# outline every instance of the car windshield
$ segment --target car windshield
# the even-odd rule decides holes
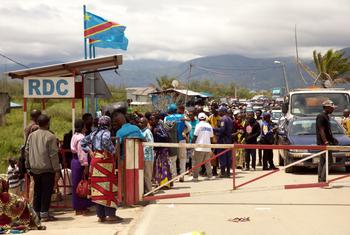
[[[307,119],[309,120],[297,120],[293,121],[290,130],[290,134],[293,135],[316,135],[316,120],[317,119],[313,120]],[[335,134],[344,134],[344,130],[343,129],[335,120],[331,120],[331,125],[332,133]]]
[[[323,106],[322,108],[322,103],[327,100],[332,100],[337,107],[332,114],[336,116],[342,116],[343,110],[349,108],[349,95],[345,93],[311,93],[297,94],[292,94],[291,101],[291,114],[298,116],[315,116],[322,112]]]

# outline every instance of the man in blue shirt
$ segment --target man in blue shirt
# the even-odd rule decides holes
[[[194,111],[189,111],[188,116],[190,120],[189,123],[191,126],[191,130],[189,134],[189,143],[193,143],[194,133],[196,126],[199,122],[199,121],[196,116]],[[187,159],[188,167],[191,168],[192,166],[192,161],[191,161],[193,156],[194,150],[194,149],[189,148],[191,149],[187,149]]]
[[[233,123],[232,119],[228,116],[227,112],[227,108],[223,106],[219,106],[218,112],[221,117],[217,128],[214,128],[214,132],[217,137],[217,143],[220,144],[231,144],[233,143],[232,139]],[[219,161],[221,170],[221,174],[220,176],[221,178],[226,177],[230,177],[230,171],[232,163],[232,158],[231,151],[228,151],[228,152],[224,154],[219,157]],[[224,149],[220,149],[219,153],[223,151],[224,151]]]
[[[115,118],[115,120],[116,124],[121,128],[116,132],[117,142],[120,146],[120,160],[124,160],[124,142],[125,138],[137,138],[142,139],[144,138],[141,131],[139,127],[126,122],[126,119],[124,114],[120,113],[118,113]]]
[[[185,121],[184,108],[185,107],[179,107],[180,112],[176,113],[178,109],[177,108],[176,104],[170,104],[168,107],[168,112],[169,116],[165,117],[164,122],[176,122],[177,132],[177,136],[179,143],[186,143],[186,140],[184,136],[184,132],[186,131],[186,127],[187,127],[187,131],[188,133],[191,129],[190,125],[186,125]],[[180,165],[180,174],[184,173],[186,169],[186,149],[184,148],[179,148],[178,156]],[[169,159],[171,163],[172,173],[175,173],[174,168],[176,168],[176,160],[177,156],[169,156]],[[184,177],[180,177],[180,182],[184,182]]]

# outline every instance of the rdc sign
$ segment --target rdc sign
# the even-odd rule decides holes
[[[27,98],[71,98],[75,97],[75,92],[74,77],[27,77],[23,79],[24,85],[24,97]]]

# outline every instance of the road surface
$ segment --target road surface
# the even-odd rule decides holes
[[[280,186],[287,184],[315,183],[317,179],[316,171],[308,171],[304,173],[288,174],[282,171],[231,192],[233,179],[219,179],[211,181],[205,181],[203,177],[199,183],[192,182],[176,183],[174,189],[163,192],[165,194],[192,192],[192,197],[161,200],[146,207],[141,218],[131,233],[139,235],[173,235],[184,234],[196,231],[203,232],[207,235],[214,234],[267,234],[271,235],[275,234],[292,235],[302,234],[349,235],[350,231],[348,225],[350,210],[350,177],[336,182],[331,189],[314,188],[285,190]],[[239,171],[237,175],[238,183],[251,179],[264,173],[260,169],[256,171],[245,172]],[[345,172],[339,172],[329,176],[333,178]],[[236,222],[239,218],[242,222]]]

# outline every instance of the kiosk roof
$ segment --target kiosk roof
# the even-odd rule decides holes
[[[54,76],[58,76],[62,77],[67,76],[80,75],[93,72],[97,72],[115,69],[122,64],[122,55],[113,55],[109,56],[91,59],[75,61],[66,63],[49,65],[41,67],[30,68],[22,70],[13,71],[6,73],[13,79],[22,79],[29,76],[41,76],[45,77]]]

